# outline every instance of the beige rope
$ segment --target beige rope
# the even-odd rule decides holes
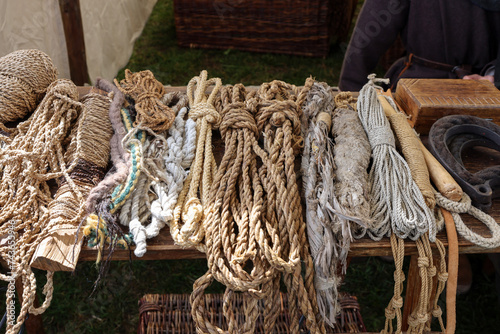
[[[324,332],[324,326],[320,319],[314,285],[314,272],[313,263],[309,250],[302,213],[302,206],[298,189],[295,171],[295,156],[300,150],[302,146],[301,126],[300,121],[302,106],[295,101],[305,101],[306,90],[297,95],[297,88],[281,81],[274,81],[262,84],[258,92],[259,102],[259,108],[256,116],[257,126],[263,137],[263,149],[255,145],[254,150],[261,159],[263,163],[259,171],[268,201],[266,213],[268,221],[277,221],[280,238],[282,254],[287,255],[293,263],[299,256],[305,267],[304,278],[301,274],[301,266],[295,266],[292,273],[286,272],[283,277],[290,295],[291,332],[299,332],[299,311],[304,316],[307,328],[313,333]]]
[[[212,129],[219,127],[221,117],[214,107],[215,99],[222,84],[219,78],[207,79],[207,71],[202,71],[199,76],[191,79],[187,87],[187,92],[190,106],[189,117],[196,121],[197,137],[196,154],[191,166],[189,174],[185,181],[174,211],[174,218],[169,225],[171,234],[176,244],[185,247],[195,247],[204,252],[206,247],[201,243],[204,237],[204,231],[202,225],[204,216],[203,205],[207,205],[211,185],[215,176],[216,164],[212,151]],[[207,91],[213,85],[211,93],[207,96]]]
[[[38,243],[47,236],[51,229],[49,204],[53,201],[47,181],[63,177],[77,198],[82,199],[81,192],[71,179],[70,174],[77,165],[78,160],[74,159],[68,167],[64,157],[64,150],[62,144],[66,139],[70,129],[75,123],[78,117],[85,109],[82,104],[76,101],[78,94],[75,86],[69,80],[58,80],[50,85],[45,97],[28,121],[24,124],[25,130],[21,131],[5,149],[0,150],[0,163],[3,167],[0,188],[0,235],[7,235],[12,225],[14,226],[16,246],[16,253],[14,259],[16,266],[14,277],[22,278],[23,296],[21,308],[15,325],[8,324],[7,333],[16,333],[24,321],[28,311],[36,314],[43,312],[50,302],[52,290],[52,273],[47,274],[47,283],[44,290],[47,295],[46,300],[40,309],[34,309],[33,304],[36,293],[36,279],[29,265],[31,257]],[[78,135],[75,152],[78,157],[82,150],[80,139]],[[0,254],[5,260],[8,256],[7,249],[1,247]],[[6,303],[10,302],[9,296]]]
[[[16,121],[23,118],[34,110],[44,94],[48,86],[57,79],[57,71],[48,55],[41,51],[34,49],[27,50],[18,50],[0,58],[0,129],[8,133],[14,130],[5,128],[4,123]]]
[[[115,85],[125,94],[131,97],[135,102],[135,108],[137,112],[136,118],[134,123],[134,127],[148,128],[158,133],[163,132],[170,128],[175,118],[175,113],[167,106],[161,100],[165,93],[165,89],[162,83],[156,80],[152,72],[148,70],[134,73],[127,69],[125,71],[125,79],[119,82],[115,79]]]
[[[394,288],[394,295],[385,310],[386,319],[384,328],[381,332],[381,334],[388,334],[393,333],[393,319],[396,319],[396,329],[395,333],[402,333],[402,314],[401,310],[403,306],[403,299],[401,296],[403,289],[403,284],[405,277],[403,270],[404,254],[404,239],[398,238],[395,234],[391,234],[390,240],[395,266],[394,279],[395,283]]]

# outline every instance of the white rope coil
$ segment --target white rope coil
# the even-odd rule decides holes
[[[372,149],[373,164],[370,173],[372,216],[375,225],[367,232],[373,240],[379,240],[384,236],[390,236],[391,230],[399,237],[415,240],[428,231],[431,242],[435,241],[436,231],[436,226],[433,214],[426,204],[422,194],[411,176],[409,168],[403,157],[396,151],[394,136],[377,96],[377,92],[374,83],[377,79],[369,75],[370,82],[363,87],[358,98],[358,114],[368,136]]]

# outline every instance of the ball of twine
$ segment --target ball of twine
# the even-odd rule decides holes
[[[45,93],[48,86],[57,79],[58,72],[49,56],[43,52],[35,49],[30,49],[26,50],[18,50],[0,58],[0,123],[12,122],[23,118],[34,110]]]

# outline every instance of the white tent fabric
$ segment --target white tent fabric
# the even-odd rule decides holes
[[[134,43],[140,35],[157,0],[80,0],[80,4],[84,34],[88,71],[93,83],[98,76],[112,81],[121,68],[127,64],[132,53]],[[43,51],[49,55],[58,69],[60,78],[70,78],[68,59],[65,38],[58,0],[0,0],[0,57],[17,50],[35,48]]]

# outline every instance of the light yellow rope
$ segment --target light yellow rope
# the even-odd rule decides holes
[[[173,219],[169,226],[171,234],[176,244],[185,247],[194,247],[205,252],[205,246],[201,243],[204,237],[204,232],[202,224],[204,216],[203,206],[207,204],[211,186],[216,172],[216,163],[212,151],[212,130],[219,127],[221,118],[214,106],[215,100],[222,83],[219,78],[207,79],[207,71],[202,71],[199,76],[192,78],[187,87],[187,92],[190,106],[189,117],[196,121],[197,137],[196,155],[191,165],[190,171],[175,207]],[[209,87],[213,90],[208,94]]]

